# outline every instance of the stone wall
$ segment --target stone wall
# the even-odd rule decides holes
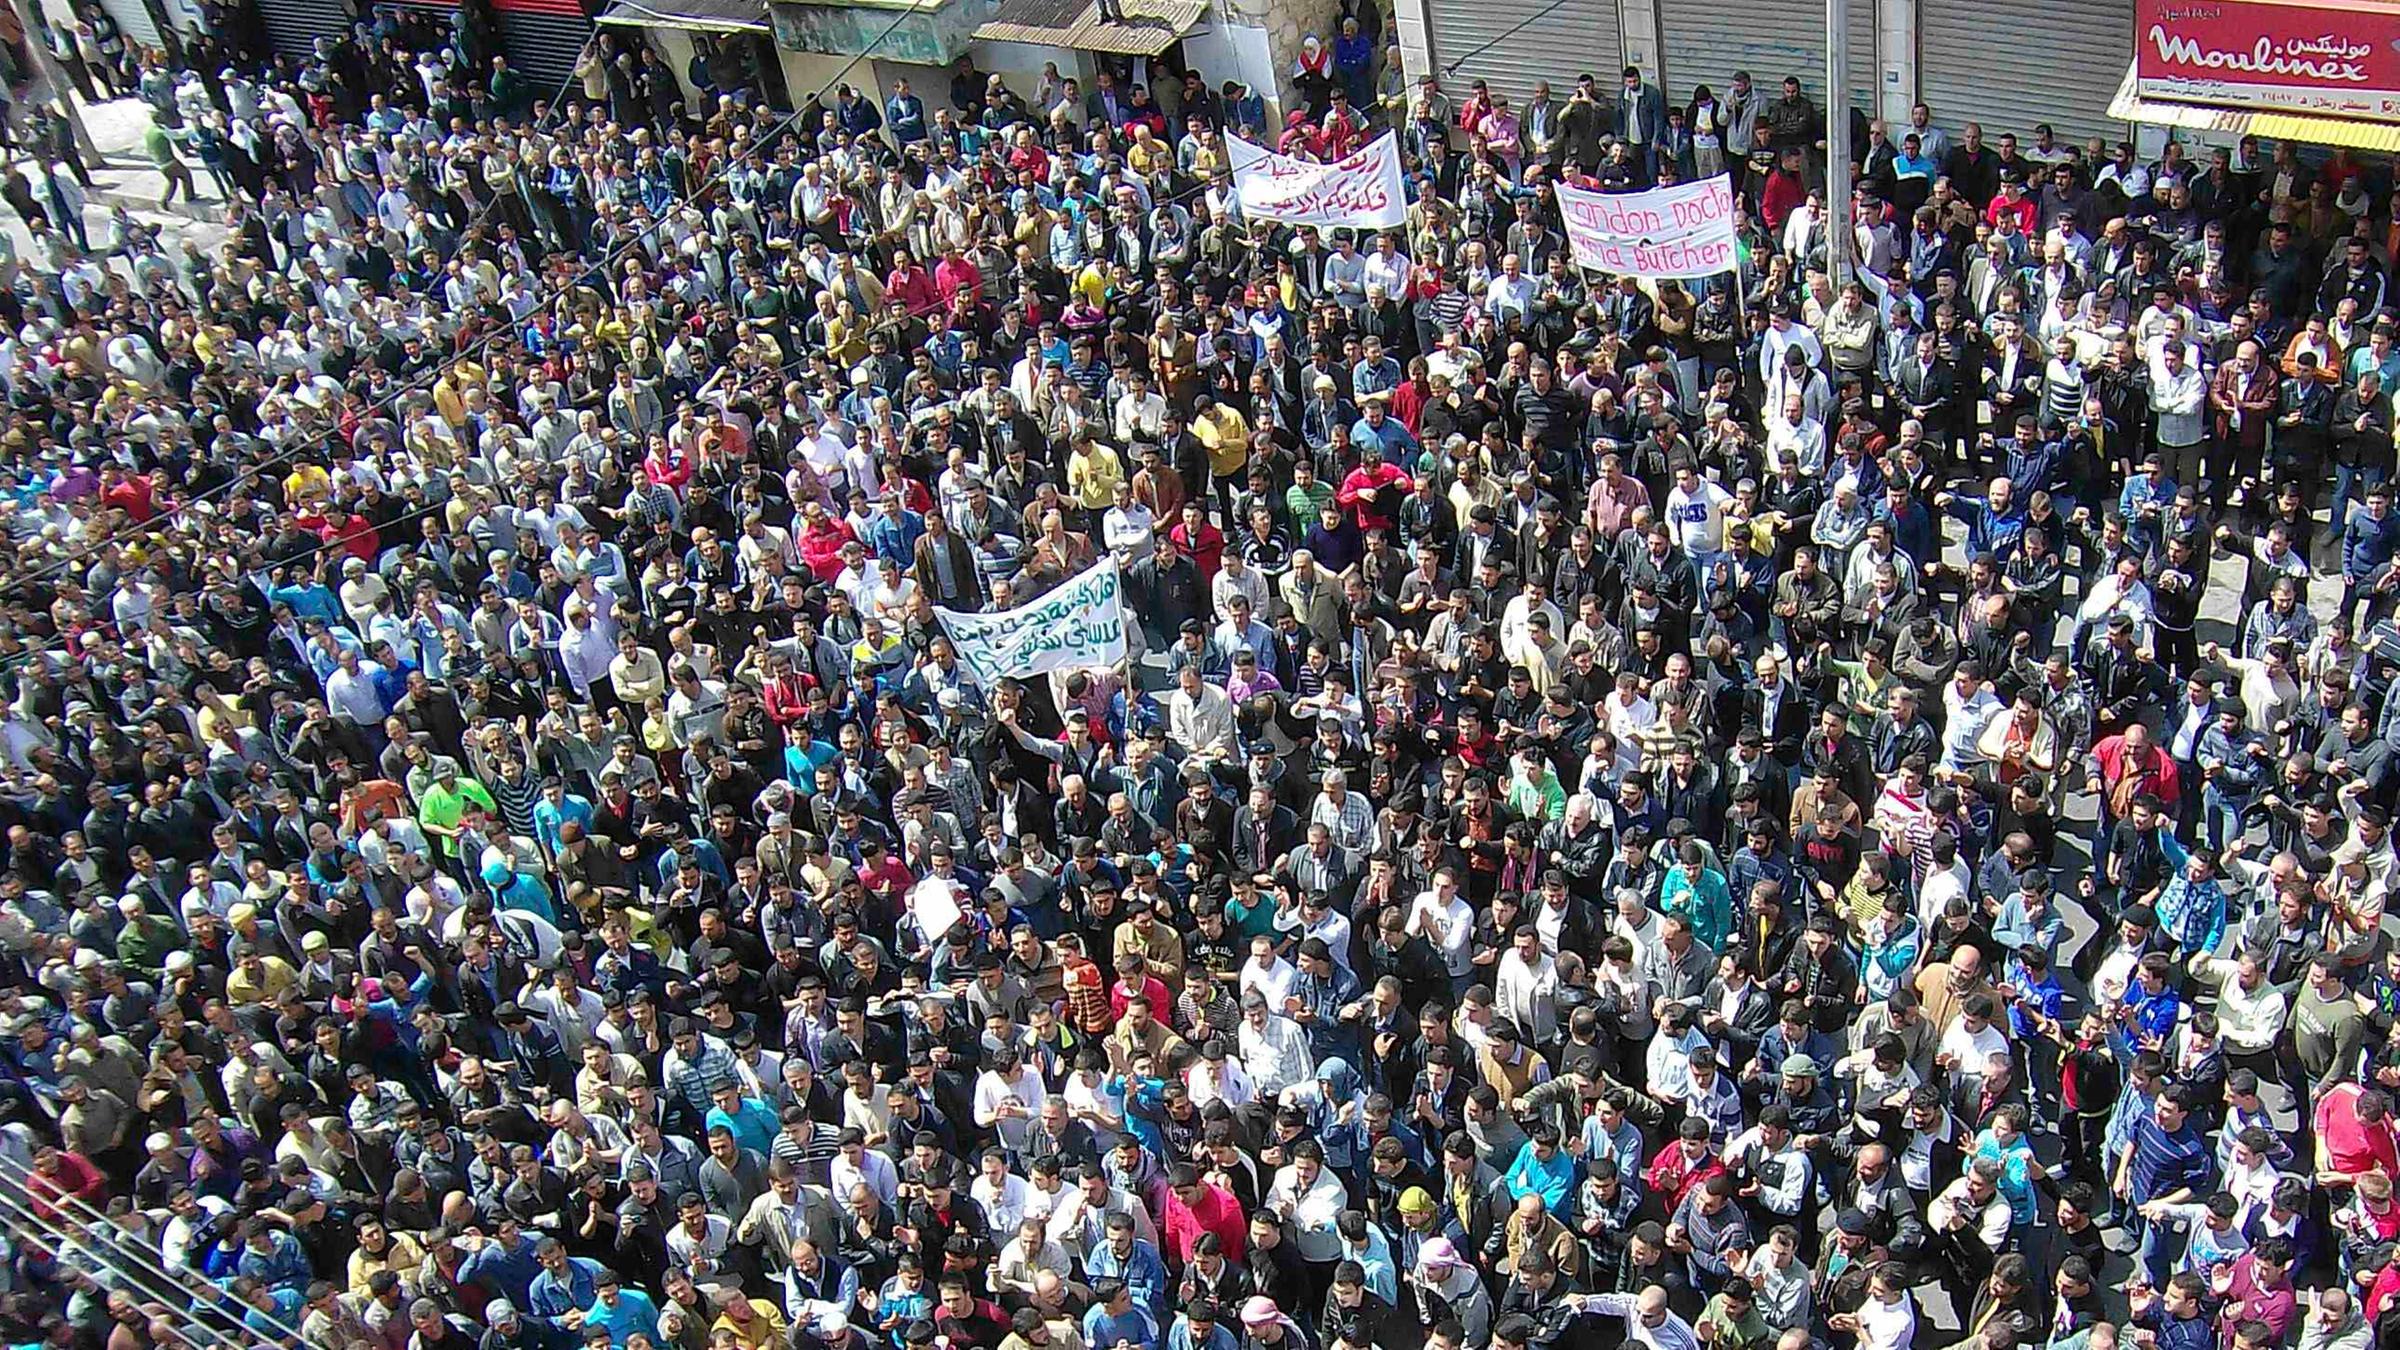
[[[1340,9],[1339,0],[1222,0],[1220,14],[1230,24],[1265,29],[1277,67],[1276,87],[1258,91],[1280,106],[1290,106],[1293,92],[1289,74],[1300,52],[1303,39],[1313,32],[1329,45],[1336,34]],[[1387,18],[1383,30],[1388,34],[1393,30]]]

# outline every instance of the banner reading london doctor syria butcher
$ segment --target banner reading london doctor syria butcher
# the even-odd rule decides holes
[[[1385,228],[1401,225],[1406,218],[1407,198],[1397,137],[1388,132],[1366,147],[1332,163],[1316,163],[1271,152],[1238,137],[1227,136],[1231,169],[1244,215],[1298,225],[1326,227]]]
[[[1738,261],[1732,188],[1728,176],[1718,175],[1702,181],[1630,194],[1607,194],[1560,183],[1556,190],[1574,260],[1579,266],[1616,275],[1629,275],[1648,280],[1702,278],[1733,270]]]
[[[936,607],[936,614],[962,660],[980,684],[989,689],[1005,676],[1021,678],[1057,669],[1108,666],[1122,661],[1126,654],[1126,636],[1121,605],[1121,580],[1116,562],[1110,558],[1025,606],[998,613],[965,613]]]

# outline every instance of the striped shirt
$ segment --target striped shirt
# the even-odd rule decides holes
[[[2204,1195],[2209,1189],[2215,1166],[2208,1140],[2188,1122],[2171,1134],[2154,1117],[2142,1120],[2135,1128],[2130,1173],[2132,1200],[2138,1205],[2183,1188],[2195,1195]]]
[[[782,1160],[796,1169],[804,1182],[823,1186],[830,1181],[831,1160],[839,1154],[840,1129],[830,1123],[811,1121],[799,1125],[797,1134],[790,1124],[776,1134],[771,1143],[772,1157]]]

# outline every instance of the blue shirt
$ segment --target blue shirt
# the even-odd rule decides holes
[[[1373,452],[1387,464],[1405,468],[1416,451],[1416,440],[1396,418],[1386,416],[1379,427],[1362,415],[1351,427],[1352,442],[1364,453]]]
[[[2156,909],[2161,927],[2186,955],[2197,957],[2213,953],[2224,932],[2227,915],[2227,898],[2221,885],[2214,878],[2196,883],[2180,873],[2170,881],[2157,902]]]
[[[2400,515],[2388,511],[2380,521],[2363,511],[2352,513],[2346,520],[2342,538],[2343,569],[2345,578],[2352,581],[2363,580],[2377,568],[2391,561],[2400,550]]]
[[[1189,1321],[1179,1316],[1167,1336],[1164,1350],[1237,1350],[1237,1343],[1226,1325],[1222,1321],[1215,1324],[1206,1340],[1194,1341]]]
[[[533,809],[533,819],[537,838],[547,852],[555,853],[560,847],[559,828],[564,822],[572,820],[588,828],[594,817],[593,807],[587,799],[568,793],[559,805],[553,806],[546,798],[536,803]]]
[[[599,1263],[588,1258],[568,1257],[563,1278],[547,1270],[536,1276],[529,1287],[526,1311],[528,1317],[555,1324],[568,1312],[591,1308],[596,1302],[596,1280],[602,1269]]]
[[[2172,1034],[2180,1015],[2181,999],[2170,984],[2154,995],[2146,993],[2138,979],[2129,985],[2121,1000],[2121,1005],[2132,1010],[2131,1025],[2126,1034],[2138,1046],[2141,1039],[2147,1037],[2163,1040]]]
[[[1949,515],[1968,525],[1968,555],[1989,552],[2003,562],[2014,556],[2027,522],[2022,505],[2013,497],[2006,510],[1995,509],[1984,497],[1961,494],[1952,497],[1945,509]],[[1912,553],[1911,557],[1922,559],[1922,555]]]
[[[1545,1161],[1539,1156],[1536,1144],[1530,1139],[1521,1146],[1519,1154],[1503,1178],[1512,1199],[1520,1199],[1529,1194],[1540,1194],[1548,1211],[1555,1215],[1563,1213],[1568,1199],[1572,1194],[1578,1168],[1576,1159],[1563,1148],[1552,1147],[1550,1160]]]
[[[601,1326],[610,1331],[612,1350],[622,1350],[630,1336],[638,1332],[655,1340],[657,1336],[657,1310],[650,1297],[636,1288],[620,1288],[615,1308],[605,1307],[598,1299],[586,1312],[583,1327]]]
[[[867,541],[875,558],[892,562],[904,570],[914,566],[914,546],[925,531],[923,517],[916,512],[904,509],[896,519],[887,513],[879,512],[867,524]]]
[[[727,1113],[722,1108],[711,1107],[706,1119],[706,1126],[710,1131],[722,1125],[730,1131],[741,1148],[757,1153],[763,1157],[771,1156],[773,1142],[782,1127],[775,1111],[765,1103],[756,1099],[742,1098],[735,1113]]]
[[[2172,508],[2177,486],[2171,479],[2162,474],[2156,484],[2152,484],[2147,475],[2137,473],[2122,489],[2119,500],[2119,513],[2125,523],[2128,542],[2141,552],[2147,553],[2155,541],[2157,519],[2163,518]],[[2145,506],[2155,506],[2157,514],[2148,521],[2144,520],[2140,509]]]
[[[558,916],[545,885],[533,877],[523,873],[513,873],[511,883],[494,894],[497,907],[534,913],[554,927],[558,926]]]
[[[1121,1340],[1146,1350],[1158,1346],[1159,1337],[1157,1320],[1137,1299],[1122,1314],[1110,1314],[1104,1305],[1096,1304],[1086,1312],[1083,1324],[1084,1341],[1088,1346],[1113,1347]]]
[[[296,1240],[287,1233],[269,1232],[270,1248],[265,1254],[245,1249],[237,1264],[238,1273],[280,1291],[301,1289],[314,1278],[307,1257]]]
[[[2020,1039],[2037,1034],[2032,1018],[2035,1012],[2056,1020],[2063,1007],[2064,992],[2053,971],[2046,970],[2040,982],[2033,982],[2030,971],[2013,955],[2007,965],[2007,979],[2016,991],[2016,997],[2010,1001],[2009,1012],[2012,1032]]]
[[[301,1314],[304,1299],[298,1290],[288,1287],[279,1287],[267,1291],[274,1308],[262,1311],[254,1306],[246,1307],[243,1316],[243,1323],[266,1343],[277,1343],[288,1333],[283,1329],[295,1326]]]
[[[1338,964],[1334,964],[1329,977],[1321,978],[1303,970],[1294,979],[1291,991],[1314,1016],[1305,1026],[1312,1055],[1319,1059],[1353,1057],[1354,1041],[1351,1026],[1339,1017],[1339,1008],[1359,998],[1358,978]]]
[[[1148,1343],[1156,1343],[1156,1318],[1166,1307],[1171,1286],[1167,1270],[1155,1245],[1136,1237],[1128,1254],[1120,1258],[1110,1245],[1103,1242],[1087,1257],[1086,1270],[1091,1279],[1114,1278],[1123,1281],[1133,1293],[1137,1311],[1147,1309],[1152,1319]]]
[[[515,1249],[506,1248],[493,1238],[470,1254],[460,1267],[460,1283],[484,1283],[520,1306],[530,1305],[530,1288],[535,1278],[547,1274],[535,1257],[535,1242],[524,1237]]]

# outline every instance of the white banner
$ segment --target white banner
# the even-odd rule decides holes
[[[1737,266],[1733,195],[1729,177],[1720,175],[1699,182],[1629,194],[1607,194],[1559,184],[1556,189],[1574,260],[1579,266],[1618,275],[1631,275],[1645,279],[1694,279],[1731,271]]]
[[[936,614],[970,672],[988,689],[1004,677],[1022,678],[1062,668],[1110,666],[1124,659],[1126,635],[1121,605],[1121,580],[1116,562],[1109,558],[1030,604],[1000,613],[964,613],[936,607]]]
[[[1287,223],[1326,227],[1387,228],[1403,224],[1408,201],[1397,137],[1388,132],[1359,151],[1331,163],[1317,163],[1271,152],[1239,137],[1227,136],[1232,171],[1242,211],[1247,215]]]

